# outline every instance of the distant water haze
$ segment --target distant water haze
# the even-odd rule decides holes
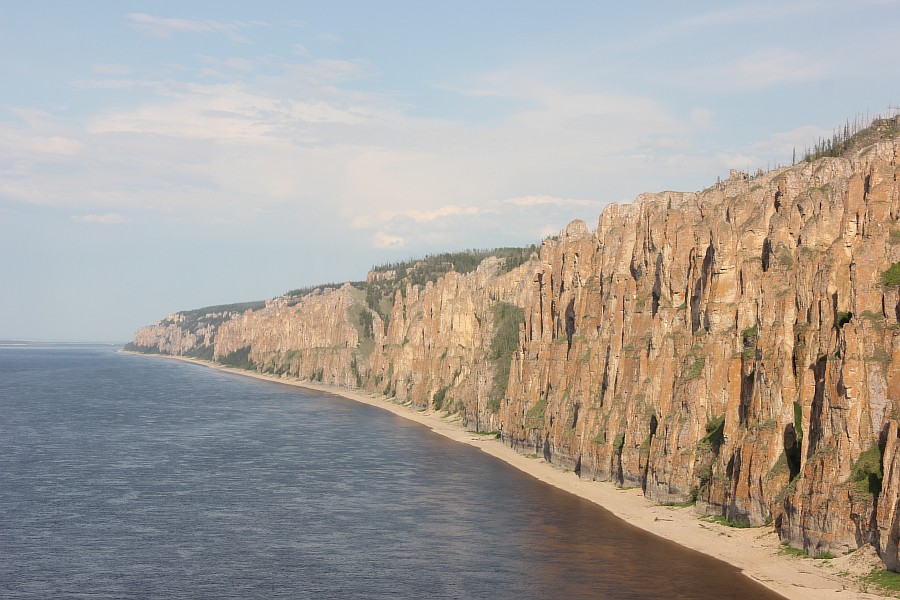
[[[107,347],[0,347],[0,597],[205,598],[779,598],[728,565],[633,528],[593,504],[542,483],[473,448],[450,441],[387,412],[340,398],[180,363],[117,353]]]

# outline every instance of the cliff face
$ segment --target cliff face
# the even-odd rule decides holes
[[[736,177],[701,194],[644,194],[632,206],[607,208],[594,235],[580,229],[544,246],[534,299],[526,308],[525,331],[501,415],[506,439],[587,476],[642,487],[648,496],[665,502],[696,498],[706,510],[757,525],[773,522],[783,538],[812,552],[843,552],[868,542],[884,545],[886,535],[896,540],[896,475],[889,469],[883,482],[878,481],[882,449],[892,462],[897,448],[894,405],[900,400],[900,344],[898,292],[880,285],[881,272],[900,257],[896,226],[900,208],[897,141],[878,144],[850,160],[831,158],[754,178]]]
[[[900,139],[893,133],[844,158],[827,158],[751,177],[738,173],[704,192],[645,194],[630,205],[606,207],[594,232],[579,220],[541,246],[540,252],[513,269],[509,258],[488,258],[470,273],[448,272],[422,285],[415,284],[415,267],[371,272],[366,283],[269,301],[264,308],[180,324],[177,316],[136,332],[135,345],[171,354],[204,355],[266,371],[380,392],[421,407],[459,412],[468,428],[500,432],[504,441],[526,452],[534,452],[585,477],[642,487],[646,496],[663,501],[697,500],[699,510],[756,525],[773,524],[783,539],[812,553],[841,553],[872,542],[889,568],[900,568],[900,424],[900,293],[882,274],[900,258]]]

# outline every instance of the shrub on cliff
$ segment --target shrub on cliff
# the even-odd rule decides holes
[[[494,365],[495,369],[488,406],[493,412],[499,410],[500,403],[507,390],[511,360],[518,344],[519,327],[524,321],[524,312],[522,308],[505,302],[498,302],[493,308],[495,336],[492,340],[488,359]]]
[[[218,362],[224,365],[236,368],[245,369],[252,369],[254,365],[249,357],[250,347],[248,346],[225,355],[223,355],[218,358]]]
[[[851,478],[855,485],[856,489],[863,492],[867,492],[873,495],[878,495],[881,490],[883,478],[883,470],[882,466],[883,454],[883,450],[879,445],[875,444],[860,455],[857,461],[853,464]]]
[[[900,262],[892,264],[888,269],[882,272],[881,279],[884,286],[889,287],[896,287],[900,286]]]

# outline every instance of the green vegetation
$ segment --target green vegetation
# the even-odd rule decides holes
[[[440,410],[443,408],[446,397],[447,392],[451,386],[447,385],[442,387],[437,391],[434,394],[432,398],[432,403],[435,410]]]
[[[702,518],[702,519],[708,522],[715,523],[725,526],[735,528],[750,528],[751,526],[748,522],[731,520],[721,515],[710,515]]]
[[[621,452],[624,447],[625,437],[625,433],[618,433],[614,440],[613,447],[616,452]]]
[[[879,364],[883,367],[885,367],[891,363],[893,359],[892,354],[883,348],[879,347],[874,349],[873,353],[868,359]]]
[[[249,302],[209,306],[196,309],[178,312],[185,319],[180,327],[194,333],[199,326],[212,325],[216,326],[229,319],[231,316],[244,313],[248,310],[255,311],[265,307],[265,301],[255,301]]]
[[[358,322],[362,328],[363,338],[374,338],[373,319],[372,311],[363,309],[359,312]]]
[[[832,559],[836,557],[832,552],[825,550],[814,555],[810,555],[806,550],[794,547],[789,544],[789,542],[782,542],[781,544],[780,553],[785,555],[822,560]]]
[[[803,436],[802,419],[802,405],[797,401],[793,401],[794,423],[794,427],[796,434],[797,440],[802,440]]]
[[[896,287],[900,286],[900,262],[892,264],[890,267],[881,273],[881,278],[882,284],[886,287]]]
[[[846,324],[850,322],[853,317],[853,313],[849,311],[838,311],[835,315],[834,321],[834,325],[836,329],[840,329]]]
[[[157,345],[150,346],[146,346],[138,345],[131,342],[125,344],[123,348],[126,351],[148,354],[161,354],[160,349]]]
[[[860,455],[857,461],[852,465],[851,474],[851,480],[856,490],[876,496],[880,493],[882,485],[883,477],[882,463],[883,457],[883,450],[879,445],[875,444]]]
[[[864,577],[863,581],[888,591],[895,592],[900,592],[900,573],[895,572],[885,569],[875,569]]]
[[[878,323],[883,322],[884,318],[881,313],[869,310],[865,310],[860,313],[860,317],[865,319],[873,323]]]
[[[233,352],[219,357],[218,362],[224,365],[236,368],[245,369],[252,369],[254,365],[249,356],[250,348],[249,346],[241,348]]]
[[[754,324],[753,326],[747,328],[741,332],[743,347],[741,354],[745,360],[750,360],[756,358],[756,344],[758,336],[758,325]]]
[[[861,115],[856,117],[852,123],[848,119],[843,127],[835,130],[831,138],[820,138],[812,149],[806,148],[803,159],[808,162],[825,157],[839,157],[871,144],[878,140],[900,134],[900,118],[884,118],[876,117],[867,127],[864,119]]]
[[[692,506],[696,505],[696,499],[697,498],[693,497],[686,501],[680,502],[668,501],[659,503],[659,506],[675,508],[683,508]]]
[[[185,356],[191,358],[195,358],[203,360],[212,361],[214,360],[214,347],[211,343],[210,345],[198,345],[185,352]]]
[[[499,409],[501,401],[507,391],[511,361],[518,344],[520,326],[524,321],[524,310],[517,306],[503,302],[498,302],[493,308],[495,332],[487,359],[494,365],[494,374],[488,403],[488,407],[495,412]]]
[[[900,229],[892,229],[889,234],[888,242],[892,245],[900,245]]]
[[[706,434],[699,442],[701,446],[708,447],[717,455],[721,446],[724,441],[724,435],[725,415],[720,416],[710,419],[705,426]]]
[[[755,324],[751,327],[749,327],[742,331],[742,337],[743,343],[745,347],[755,344],[756,340],[758,336],[758,326],[759,325]]]
[[[779,261],[783,266],[787,268],[791,268],[794,264],[794,260],[792,251],[788,248],[784,246],[779,246],[776,252],[776,255]]]
[[[389,322],[391,310],[397,290],[404,292],[407,284],[424,286],[428,282],[435,282],[441,277],[452,271],[463,274],[473,271],[487,258],[493,256],[503,260],[501,272],[507,272],[527,262],[538,249],[535,245],[517,248],[511,247],[491,249],[473,249],[456,252],[448,252],[428,255],[420,259],[413,259],[373,266],[372,271],[382,273],[394,271],[394,276],[369,282],[363,282],[352,285],[366,291],[366,304],[371,310],[378,312],[385,324]]]
[[[543,398],[535,404],[532,408],[527,411],[525,421],[526,428],[533,429],[540,428],[544,423],[544,419],[547,407],[547,400]]]
[[[690,352],[686,358],[683,374],[684,379],[689,381],[701,377],[705,366],[705,357]]]
[[[288,297],[288,306],[293,306],[299,303],[302,299],[304,297],[318,290],[325,291],[323,290],[330,289],[335,290],[340,288],[344,285],[343,283],[331,282],[332,283],[321,284],[290,290],[283,295]],[[354,282],[350,284],[356,287],[361,285],[365,285],[365,282]]]
[[[492,249],[472,249],[456,252],[449,252],[427,255],[420,259],[415,259],[373,266],[372,271],[396,271],[398,275],[397,279],[407,279],[411,284],[422,285],[429,281],[433,281],[450,271],[455,271],[464,274],[475,270],[483,260],[491,256],[499,258],[504,260],[502,272],[507,272],[527,262],[537,250],[535,244],[527,247],[508,247]]]

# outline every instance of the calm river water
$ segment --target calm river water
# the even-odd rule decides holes
[[[536,598],[777,598],[727,565],[637,530],[588,502],[544,484],[468,446],[456,444],[385,411],[340,398],[228,374],[185,363],[117,353],[110,347],[0,347],[0,598]]]

